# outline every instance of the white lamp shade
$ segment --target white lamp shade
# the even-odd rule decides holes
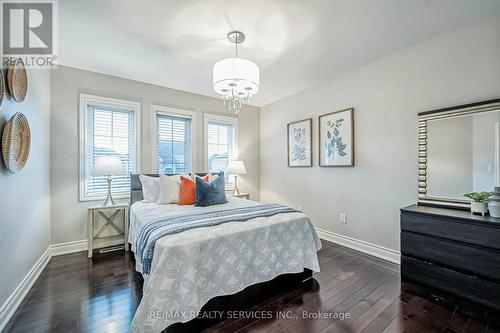
[[[247,171],[244,165],[243,161],[230,161],[226,170],[226,173],[229,175],[246,175],[247,173]]]
[[[221,95],[225,95],[232,91],[237,95],[241,96],[254,95],[259,91],[259,68],[255,63],[249,60],[240,58],[227,58],[216,63],[213,68],[213,88],[215,92]]]
[[[125,169],[121,160],[119,156],[104,156],[100,157],[97,157],[92,173],[93,176],[114,176],[125,175],[126,173]]]

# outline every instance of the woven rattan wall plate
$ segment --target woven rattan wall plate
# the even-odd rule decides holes
[[[0,107],[2,104],[5,92],[5,88],[4,81],[3,72],[1,68],[0,69]]]
[[[26,70],[23,62],[21,58],[15,60],[14,64],[9,65],[7,73],[7,78],[8,86],[10,93],[16,102],[20,103],[23,102],[26,96],[28,87],[28,83]]]
[[[31,138],[29,125],[26,117],[21,113],[19,112],[14,114],[4,127],[2,138],[2,155],[6,168],[12,173],[17,173],[24,167],[28,159],[29,153],[30,152]]]

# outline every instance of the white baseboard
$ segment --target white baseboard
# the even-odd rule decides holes
[[[54,244],[50,246],[51,250],[51,256],[56,256],[73,253],[84,251],[88,250],[88,243],[87,239],[83,240],[75,241],[64,243]]]
[[[87,239],[83,240],[50,245],[47,249],[37,261],[0,308],[0,332],[3,331],[7,324],[38,278],[52,257],[55,256],[79,252],[87,250]]]
[[[3,331],[8,322],[15,312],[30,290],[49,261],[51,257],[51,251],[50,246],[47,249],[37,261],[18,285],[11,295],[9,296],[0,309],[0,331]]]
[[[329,231],[318,228],[316,228],[317,233],[320,238],[331,242],[337,244],[353,249],[393,263],[400,264],[400,253],[397,251],[391,249],[367,242],[357,239],[342,235]]]

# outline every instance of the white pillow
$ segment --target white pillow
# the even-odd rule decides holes
[[[139,178],[142,184],[142,188],[144,201],[149,202],[158,202],[159,198],[160,186],[158,177],[153,177],[142,175],[140,175]]]
[[[180,195],[180,187],[181,183],[180,179],[180,175],[169,176],[161,174],[159,178],[159,197],[158,204],[165,204],[178,203]],[[187,178],[189,178],[189,175],[181,175]]]

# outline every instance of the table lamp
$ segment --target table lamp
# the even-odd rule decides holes
[[[92,171],[92,176],[106,176],[107,180],[108,190],[107,197],[104,203],[105,206],[114,206],[115,203],[112,197],[111,190],[112,176],[118,176],[125,175],[126,172],[120,157],[116,156],[104,156],[100,157],[97,157],[95,161],[94,167]]]
[[[231,175],[235,176],[235,184],[233,194],[234,195],[240,194],[240,193],[238,189],[238,175],[246,175],[247,171],[244,165],[243,161],[230,161],[226,170],[227,175]]]

